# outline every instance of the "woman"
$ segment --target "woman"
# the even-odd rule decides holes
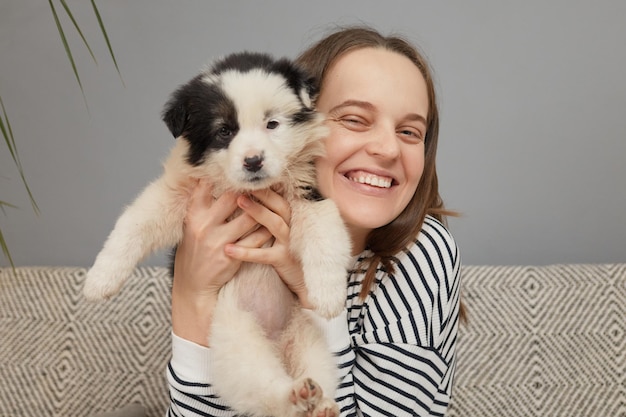
[[[418,416],[444,415],[449,402],[455,366],[455,346],[459,314],[460,258],[454,240],[442,224],[446,213],[439,195],[435,163],[439,121],[433,81],[426,60],[408,43],[396,37],[384,37],[369,28],[350,28],[337,31],[305,51],[297,61],[321,82],[317,108],[327,116],[330,133],[325,140],[327,155],[316,162],[320,193],[335,201],[351,235],[355,264],[347,277],[348,293],[345,313],[324,324],[329,346],[336,355],[340,381],[336,396],[342,416]],[[254,193],[259,202],[229,192],[214,202],[206,184],[197,185],[190,204],[184,240],[177,251],[172,297],[173,353],[168,372],[172,401],[170,415],[234,415],[212,391],[209,364],[211,314],[220,288],[233,276],[241,261],[269,263],[274,266],[283,280],[306,307],[307,301],[300,264],[289,255],[289,207],[279,195],[269,191]],[[245,213],[230,222],[224,221],[239,206]],[[270,248],[259,248],[271,238],[276,239]],[[264,226],[238,241],[258,224]]]

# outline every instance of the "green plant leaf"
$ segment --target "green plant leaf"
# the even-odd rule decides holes
[[[0,95],[0,106],[2,110],[2,117],[0,117],[0,130],[2,133],[13,160],[19,172],[20,176],[29,196],[32,208],[37,215],[39,215],[40,211],[25,177],[24,173],[15,142],[12,129],[8,117],[4,104]],[[4,203],[4,205],[8,205],[8,203]]]
[[[23,170],[22,170],[20,166],[19,172],[23,183],[29,196],[32,208],[36,215],[40,215],[40,210],[35,200],[32,192],[25,178]]]
[[[15,266],[9,250],[4,237],[2,233],[2,230],[0,228],[0,247],[2,247],[2,251],[5,257],[9,262],[12,267],[14,272],[15,272]],[[9,203],[2,201],[0,201],[0,209],[6,214],[4,211],[4,206],[13,207],[11,208],[15,208],[17,207]]]
[[[0,97],[0,106],[2,109],[3,117],[0,117],[0,130],[2,133],[6,144],[16,165],[19,165],[19,159],[17,154],[17,150],[15,145],[13,133],[6,112],[1,96]],[[6,127],[4,121],[6,119]]]
[[[125,87],[125,84],[123,79],[116,59],[104,24],[95,1],[96,0],[91,0],[91,2],[95,15],[97,19],[108,48],[113,61],[121,81]]]
[[[15,269],[15,265],[10,253],[8,246],[2,233],[2,231],[0,228],[0,246],[4,255],[9,262],[12,268],[14,273],[16,272]]]
[[[68,43],[58,15],[53,3],[52,0],[48,0],[59,33],[67,55],[71,64],[74,73],[82,94],[86,106],[88,110],[87,102],[83,87],[78,72],[77,68]]]
[[[4,212],[4,206],[14,208],[18,208],[18,207],[14,205],[4,201],[0,200],[0,210],[1,208]]]
[[[76,29],[88,50],[94,61],[97,65],[97,61],[95,56],[87,41],[82,32],[70,9],[65,0],[60,0],[60,2],[65,10],[66,13],[72,22],[75,28]]]

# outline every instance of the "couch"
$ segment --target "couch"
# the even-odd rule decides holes
[[[458,339],[458,365],[449,417],[509,416],[626,417],[626,264],[581,265],[521,266],[464,266],[463,271],[463,298],[469,313],[469,322],[461,327]],[[0,416],[163,416],[168,400],[164,371],[170,354],[169,280],[166,268],[139,267],[118,297],[104,304],[90,304],[81,297],[81,289],[86,269],[74,267],[23,267],[15,270],[0,267]]]

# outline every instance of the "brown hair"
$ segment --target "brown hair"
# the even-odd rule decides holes
[[[380,263],[388,272],[393,272],[392,257],[409,245],[420,232],[426,215],[431,215],[440,221],[445,223],[445,216],[455,214],[445,209],[438,190],[438,182],[435,163],[439,128],[439,117],[434,85],[429,64],[419,51],[403,38],[396,36],[385,37],[378,32],[368,27],[351,27],[337,30],[310,47],[297,58],[297,63],[317,79],[321,86],[329,69],[339,57],[348,52],[364,48],[381,48],[407,56],[418,68],[426,81],[429,104],[429,111],[427,117],[427,129],[425,139],[425,153],[424,170],[415,194],[400,215],[390,223],[371,231],[367,238],[366,246],[373,252],[373,256],[367,260],[369,263],[360,295],[363,299],[367,295],[374,280],[377,268]]]

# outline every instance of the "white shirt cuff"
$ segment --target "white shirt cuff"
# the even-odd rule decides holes
[[[182,338],[172,332],[172,357],[170,362],[176,373],[182,379],[188,381],[193,381],[201,383],[210,383],[211,379],[211,349],[197,344]]]

